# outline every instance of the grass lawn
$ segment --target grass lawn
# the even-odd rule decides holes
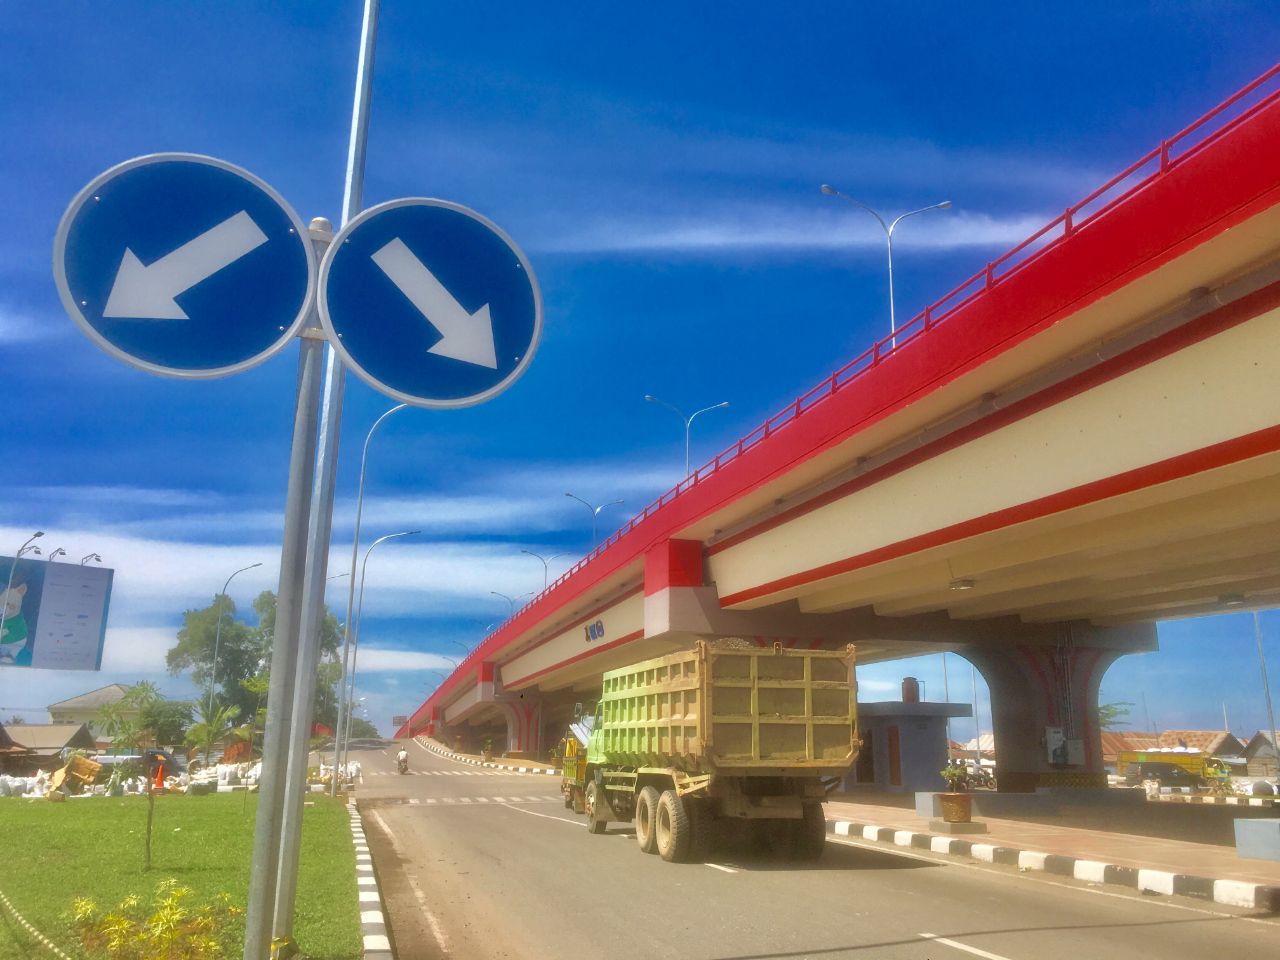
[[[75,897],[89,897],[108,910],[132,893],[148,899],[160,880],[171,877],[194,891],[193,900],[201,905],[223,891],[243,908],[247,895],[257,795],[229,794],[196,797],[174,795],[156,797],[151,871],[143,870],[147,802],[141,797],[79,799],[61,803],[0,798],[0,889],[27,920],[73,957],[81,956],[64,917]],[[345,805],[327,797],[311,795],[304,815],[295,927],[295,936],[305,956],[319,960],[352,960],[362,955],[353,848]],[[0,959],[11,960],[54,956],[38,947],[0,909]],[[239,958],[244,916],[231,920],[236,926],[234,957]]]

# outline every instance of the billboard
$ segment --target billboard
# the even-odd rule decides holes
[[[0,557],[0,669],[14,667],[86,670],[100,670],[108,609],[114,571],[108,568],[84,566],[25,558]]]

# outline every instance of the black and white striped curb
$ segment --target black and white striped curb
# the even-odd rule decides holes
[[[1174,796],[1161,796],[1153,799],[1162,802],[1221,805],[1238,805],[1256,807],[1271,807],[1280,806],[1280,798],[1270,797],[1256,797]]]
[[[4,893],[0,890],[0,905],[39,945],[43,947],[60,960],[71,960],[71,958],[26,920],[17,910]]]
[[[387,932],[387,926],[381,898],[359,812],[354,803],[349,803],[348,808],[355,852],[357,884],[364,960],[395,960]]]
[[[417,806],[451,805],[516,804],[545,803],[563,803],[561,796],[479,796],[477,797],[439,797],[417,798],[380,798],[375,802],[380,805],[408,805]]]
[[[1137,868],[1061,855],[1043,853],[867,824],[836,820],[827,820],[827,832],[838,837],[849,837],[930,851],[934,853],[968,857],[983,862],[1013,866],[1028,870],[1037,870],[1093,883],[1117,884],[1148,893],[1195,897],[1221,904],[1270,911],[1280,911],[1280,887],[1230,880],[1222,880],[1142,868]]]
[[[548,774],[557,775],[561,773],[559,769],[548,767],[522,766],[513,766],[509,764],[480,760],[447,750],[424,737],[414,737],[416,741],[426,749],[448,759],[458,762],[499,769],[525,774]]]

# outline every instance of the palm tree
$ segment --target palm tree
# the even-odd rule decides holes
[[[214,746],[227,738],[234,728],[234,721],[239,717],[239,709],[236,705],[211,706],[206,700],[198,706],[197,722],[190,727],[186,735],[187,744],[202,750],[207,766]]]

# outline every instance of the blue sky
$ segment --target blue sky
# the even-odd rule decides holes
[[[420,527],[422,537],[386,546],[370,563],[363,639],[369,650],[361,689],[378,724],[416,704],[447,662],[507,611],[490,590],[516,595],[541,587],[542,566],[520,549],[555,554],[553,577],[590,546],[589,514],[562,494],[626,502],[602,514],[602,526],[619,523],[679,477],[684,462],[679,421],[642,397],[648,392],[686,409],[730,401],[695,424],[694,459],[722,448],[886,331],[883,249],[873,221],[817,192],[828,181],[889,213],[951,199],[955,208],[909,221],[898,236],[897,302],[902,315],[919,309],[1149,148],[1271,65],[1280,11],[1265,3],[1027,5],[655,3],[637,7],[385,2],[378,45],[365,202],[434,195],[470,206],[500,223],[529,255],[544,291],[546,332],[537,358],[515,389],[477,409],[400,412],[374,441],[365,524],[366,537]],[[278,189],[303,217],[338,217],[361,5],[344,3],[58,3],[10,11],[0,43],[0,164],[8,227],[0,236],[0,349],[8,359],[0,531],[7,554],[37,527],[76,557],[95,550],[118,571],[103,674],[0,673],[0,711],[40,706],[104,682],[148,676],[176,695],[190,686],[155,673],[185,608],[204,605],[234,568],[264,562],[232,585],[239,605],[275,584],[295,373],[294,350],[237,377],[195,384],[148,375],[115,362],[78,333],[60,308],[48,268],[53,233],[64,206],[95,174],[128,157],[170,149],[212,154],[248,168]],[[1153,723],[1218,726],[1224,699],[1238,733],[1264,724],[1249,618],[1227,617],[1161,626],[1162,653],[1123,660],[1104,681],[1104,698],[1147,701]],[[349,380],[331,573],[346,569],[360,440],[390,401]],[[935,658],[864,670],[864,691],[888,697],[895,678],[912,671],[942,690]],[[1270,654],[1280,663],[1280,617],[1266,617]],[[336,580],[329,605],[345,605],[344,580]]]

